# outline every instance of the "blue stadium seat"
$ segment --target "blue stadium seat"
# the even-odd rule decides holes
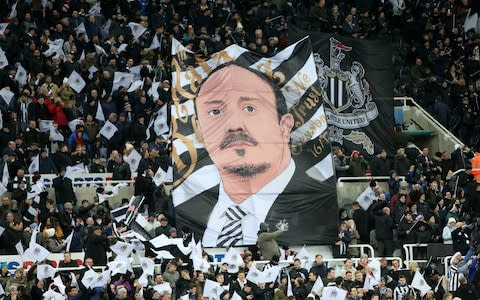
[[[403,107],[395,107],[394,110],[394,115],[395,123],[398,124],[403,125],[404,123]]]

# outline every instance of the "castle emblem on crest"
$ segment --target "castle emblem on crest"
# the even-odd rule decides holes
[[[362,64],[357,61],[352,62],[350,66],[347,70],[342,69],[342,62],[345,58],[347,53],[352,51],[352,47],[346,46],[341,42],[332,37],[330,39],[330,62],[327,66],[319,53],[314,53],[314,59],[319,83],[323,98],[326,104],[325,109],[331,133],[330,137],[333,141],[343,145],[344,139],[356,144],[361,144],[364,150],[369,154],[374,154],[374,146],[371,140],[361,129],[369,125],[378,115],[378,109],[372,97],[369,84],[365,78],[365,70]]]

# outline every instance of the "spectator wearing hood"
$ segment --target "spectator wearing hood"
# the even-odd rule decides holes
[[[349,165],[348,174],[353,177],[361,177],[365,176],[366,171],[369,167],[368,163],[365,159],[360,153],[359,151],[355,150],[351,152],[351,157]]]
[[[442,235],[443,243],[446,244],[453,244],[452,233],[456,228],[457,230],[457,225],[456,227],[457,222],[454,217],[449,217],[447,225],[443,228]]]

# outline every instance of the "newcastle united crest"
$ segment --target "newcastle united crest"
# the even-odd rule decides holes
[[[370,138],[363,132],[362,128],[369,126],[370,122],[378,116],[378,110],[376,105],[373,101],[369,84],[365,78],[365,69],[361,63],[354,61],[348,69],[342,71],[341,63],[347,53],[351,51],[352,47],[347,46],[332,37],[330,40],[330,66],[326,65],[318,53],[313,54],[323,98],[326,104],[325,109],[330,130],[330,137],[332,141],[343,145],[344,139],[356,144],[361,145],[366,153],[374,155],[374,146]]]

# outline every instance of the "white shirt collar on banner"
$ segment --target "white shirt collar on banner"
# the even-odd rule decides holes
[[[239,205],[247,214],[242,220],[243,244],[255,244],[257,240],[257,235],[260,223],[264,222],[271,207],[278,196],[286,187],[292,178],[295,171],[295,164],[292,158],[289,164],[285,170],[262,188],[259,192],[250,196]],[[219,196],[218,201],[211,213],[203,238],[202,243],[204,247],[215,247],[218,237],[221,232],[226,220],[224,212],[231,206],[237,204],[225,193],[222,182],[220,182],[219,189]]]

